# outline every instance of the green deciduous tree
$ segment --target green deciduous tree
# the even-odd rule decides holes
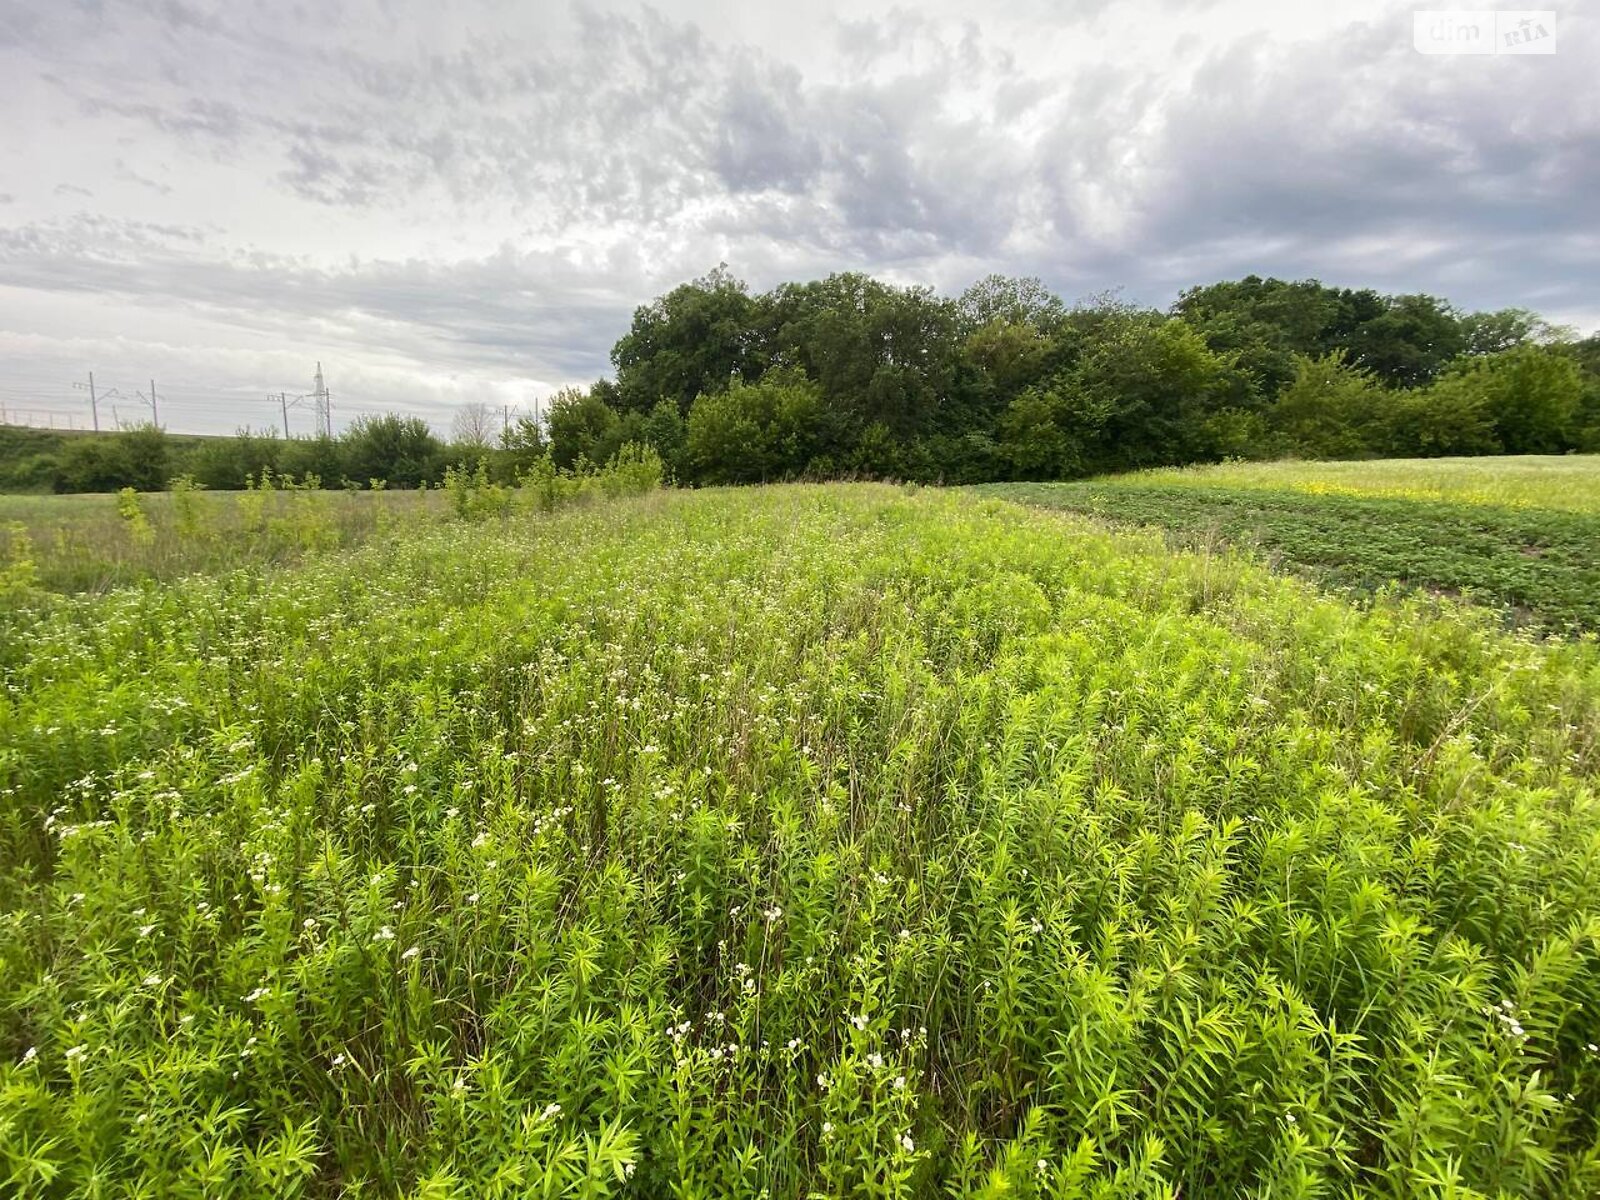
[[[707,393],[697,398],[689,414],[685,455],[696,480],[709,483],[737,483],[760,482],[796,476],[806,470],[821,447],[823,432],[823,402],[820,389],[798,369],[772,371],[755,383],[738,382],[724,391]]]
[[[617,369],[616,406],[620,412],[649,412],[663,398],[674,402],[685,414],[696,395],[725,388],[735,378],[756,378],[765,366],[754,303],[745,284],[732,276],[723,264],[700,279],[685,283],[635,311],[630,329],[615,345],[611,358]]]
[[[1497,446],[1508,454],[1555,453],[1568,449],[1583,395],[1583,377],[1577,365],[1570,357],[1548,347],[1524,343],[1496,353],[1460,359],[1445,372],[1433,389],[1459,390],[1480,397],[1484,414],[1492,424]]]
[[[1294,453],[1317,458],[1351,457],[1383,453],[1388,441],[1387,411],[1390,397],[1370,372],[1351,365],[1342,349],[1316,358],[1299,353],[1293,356],[1294,375],[1269,412],[1271,427],[1285,437]]]
[[[422,419],[389,413],[379,416],[362,416],[351,425],[342,438],[344,474],[354,480],[385,479],[390,486],[411,488],[440,479],[444,465],[444,446]]]
[[[619,414],[605,403],[596,391],[577,388],[565,388],[552,397],[548,413],[548,434],[554,464],[563,469],[571,469],[581,457],[593,463],[605,462],[620,448],[625,439]]]

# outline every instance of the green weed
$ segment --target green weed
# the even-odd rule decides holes
[[[502,522],[423,522],[349,552],[0,612],[0,1169],[10,1194],[469,1196],[1592,1196],[1600,1186],[1600,646],[1509,637],[1481,613],[1388,595],[1361,609],[1237,556],[1172,553],[1160,539],[966,494],[861,485],[661,494]]]

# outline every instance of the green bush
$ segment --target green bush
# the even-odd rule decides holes
[[[756,383],[735,382],[724,391],[700,394],[689,412],[685,453],[697,480],[708,483],[749,483],[797,477],[805,472],[823,442],[823,409],[821,389],[797,369],[773,370]]]

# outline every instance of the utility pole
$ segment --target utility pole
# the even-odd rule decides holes
[[[284,436],[286,440],[291,437],[287,412],[288,406],[286,393],[280,392],[275,397],[270,394],[266,397],[269,401],[276,399],[279,403],[281,411]]]
[[[100,427],[98,419],[98,399],[96,391],[93,372],[88,373],[88,383],[75,382],[74,387],[79,390],[87,390],[90,397],[93,417],[93,428],[96,433],[100,432]]]
[[[152,410],[152,424],[159,426],[158,399],[154,380],[150,379],[150,394],[146,398],[143,393],[136,393],[143,402]]]

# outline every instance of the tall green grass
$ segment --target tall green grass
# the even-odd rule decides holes
[[[145,494],[126,487],[115,495],[0,496],[0,597],[17,590],[19,579],[40,590],[67,593],[98,591],[187,575],[294,563],[306,555],[361,545],[375,536],[442,520],[477,521],[537,512],[652,490],[662,482],[662,462],[653,450],[628,443],[604,465],[580,461],[571,469],[557,468],[548,456],[535,460],[514,487],[491,482],[485,462],[448,468],[439,490],[388,489],[377,479],[365,490],[324,491],[314,476],[299,480],[267,471],[250,479],[246,491],[214,493],[202,489],[189,475],[176,478],[167,492]]]
[[[969,496],[835,486],[669,494],[507,521],[426,526],[302,564],[0,611],[0,1174],[15,1195],[683,1196],[1591,1196],[1600,1190],[1600,647],[1512,639],[1469,610],[1391,599],[1361,611],[1234,556],[1170,553],[1158,540]]]

